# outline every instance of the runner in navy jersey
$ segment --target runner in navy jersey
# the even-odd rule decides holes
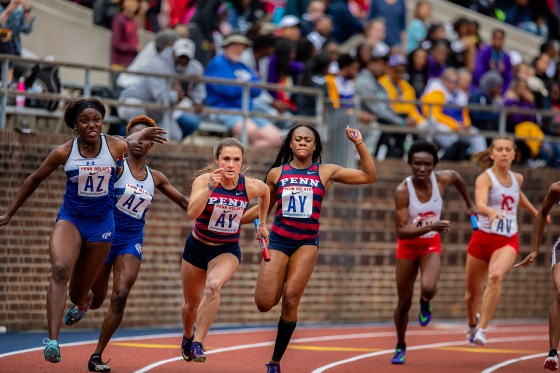
[[[93,298],[90,289],[109,251],[114,234],[113,205],[116,161],[127,149],[127,141],[151,140],[162,143],[168,140],[163,137],[166,132],[159,128],[147,128],[125,139],[101,134],[105,109],[102,103],[94,98],[70,100],[63,115],[66,125],[73,129],[76,137],[51,151],[40,167],[25,180],[4,215],[0,216],[0,226],[7,224],[15,213],[32,194],[42,181],[60,166],[64,166],[67,179],[65,196],[53,229],[49,245],[51,268],[50,283],[47,294],[47,311],[49,338],[44,339],[44,359],[54,363],[61,362],[60,348],[57,341],[66,301],[67,285],[70,281],[69,295],[72,302],[77,305],[75,318],[83,317],[90,305]]]
[[[397,333],[397,343],[395,353],[391,360],[392,364],[404,364],[406,355],[405,337],[408,321],[408,314],[411,306],[415,281],[419,270],[421,274],[420,285],[420,308],[418,319],[420,326],[427,326],[431,320],[432,310],[430,303],[437,291],[437,284],[441,271],[441,241],[440,232],[448,232],[451,222],[441,219],[444,191],[449,185],[453,185],[461,195],[466,205],[466,213],[474,214],[476,210],[470,198],[464,181],[458,172],[451,170],[433,171],[438,162],[437,148],[431,142],[419,141],[412,144],[408,153],[408,162],[413,174],[399,184],[395,191],[395,228],[398,240],[396,254],[396,280],[398,296],[398,302],[394,312],[394,320]]]
[[[129,294],[137,278],[141,266],[145,219],[146,213],[150,207],[157,189],[183,209],[188,210],[188,199],[171,185],[166,176],[160,172],[152,169],[146,164],[149,152],[153,145],[153,141],[144,141],[129,141],[128,155],[123,164],[123,170],[115,182],[115,209],[114,213],[115,227],[115,233],[111,248],[104,265],[97,277],[92,288],[94,296],[90,309],[99,309],[106,298],[109,278],[113,271],[113,283],[110,307],[103,322],[97,346],[88,363],[88,370],[96,372],[110,372],[110,367],[102,361],[101,356],[109,341],[121,322]],[[158,127],[152,118],[145,116],[139,116],[132,119],[127,126],[126,131],[129,136],[149,127]]]
[[[275,215],[270,236],[269,248],[271,258],[270,262],[261,262],[254,299],[260,312],[267,312],[282,300],[282,308],[274,350],[271,360],[267,365],[267,372],[280,372],[280,361],[288,345],[297,322],[297,310],[302,296],[312,273],[318,256],[319,240],[319,222],[321,206],[325,192],[335,182],[346,184],[364,184],[373,183],[376,178],[376,170],[374,162],[358,130],[347,128],[346,133],[349,140],[356,145],[361,160],[362,170],[352,169],[330,164],[320,165],[322,146],[319,134],[314,127],[304,124],[299,124],[290,129],[275,161],[265,179],[270,189],[271,201],[269,211],[276,207]],[[255,218],[256,207],[243,219],[243,223]]]
[[[251,199],[258,198],[260,224],[257,230],[257,237],[264,236],[267,241],[269,235],[266,225],[266,216],[270,198],[269,189],[262,181],[246,177],[241,172],[245,150],[242,144],[234,138],[227,138],[222,140],[216,148],[214,162],[203,170],[193,183],[188,210],[188,219],[196,219],[194,230],[187,239],[183,253],[182,278],[184,301],[182,309],[183,327],[184,334],[181,348],[183,357],[187,361],[205,362],[206,358],[202,344],[219,309],[221,288],[232,278],[239,266],[241,255],[239,244],[239,236],[241,219]],[[193,332],[196,319],[196,333]]]

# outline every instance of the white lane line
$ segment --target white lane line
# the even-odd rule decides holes
[[[496,371],[498,369],[521,361],[528,360],[536,358],[544,357],[548,356],[548,353],[538,353],[540,354],[536,354],[524,356],[505,361],[501,363],[497,364],[482,371],[482,373],[488,373]]]
[[[389,350],[384,350],[366,354],[356,356],[348,359],[337,361],[313,370],[311,373],[320,373],[325,371],[328,369],[341,365],[372,357],[394,353],[394,348]],[[466,344],[465,340],[460,340],[462,341],[446,342],[407,347],[407,351],[427,349],[462,345]],[[503,342],[528,341],[529,340],[548,340],[548,336],[523,336],[519,337],[506,337],[489,339],[488,342],[498,343]]]

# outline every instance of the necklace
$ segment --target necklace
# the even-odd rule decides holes
[[[85,144],[78,140],[79,141],[79,145],[83,151],[87,152],[88,151],[92,150],[94,148],[95,144],[93,145],[89,145]]]

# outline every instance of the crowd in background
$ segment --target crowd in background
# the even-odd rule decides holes
[[[479,131],[498,131],[500,111],[467,110],[464,106],[469,103],[495,107],[517,107],[560,110],[560,80],[557,13],[559,1],[530,2],[526,0],[454,0],[454,2],[544,37],[540,52],[532,61],[525,61],[519,52],[503,48],[508,33],[496,28],[488,40],[480,38],[478,22],[461,16],[450,23],[442,23],[432,19],[432,6],[428,0],[418,2],[413,14],[407,16],[405,0],[206,0],[73,0],[94,9],[94,23],[112,29],[111,66],[124,70],[183,74],[190,77],[211,77],[278,84],[282,87],[304,86],[323,89],[329,109],[350,111],[365,126],[375,123],[416,128],[432,125],[445,132],[435,138],[444,158],[460,160],[486,147],[487,140]],[[114,96],[131,103],[168,101],[179,106],[172,116],[176,139],[188,136],[199,128],[203,106],[222,109],[241,109],[241,88],[224,85],[178,82],[168,94],[165,80],[122,74],[115,81]],[[284,114],[315,115],[315,100],[313,96],[253,88],[250,95],[250,111],[273,115]],[[560,116],[541,116],[511,113],[507,118],[507,131],[516,135],[541,137],[560,134]],[[555,144],[538,140],[519,143],[519,158],[532,166],[557,166],[559,150]],[[279,131],[290,125],[289,120],[275,121],[258,116],[249,119],[249,138],[252,143],[263,146],[277,146]],[[407,136],[384,133],[378,141],[369,141],[372,153],[384,148],[388,157],[402,157]],[[242,119],[240,115],[213,115],[208,119],[222,124],[234,135],[240,134]],[[362,100],[360,107],[353,108],[351,102],[355,95],[383,99],[419,100],[422,104],[392,103],[376,100]],[[142,46],[137,35],[140,27],[156,32],[155,40]],[[119,109],[119,115],[124,121],[137,114],[138,110]],[[144,111],[160,120],[161,114]],[[441,107],[433,104],[451,104],[457,107]]]

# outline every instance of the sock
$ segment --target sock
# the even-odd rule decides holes
[[[429,301],[424,300],[421,296],[420,300],[420,304],[423,309],[429,309]]]
[[[291,322],[287,322],[280,318],[278,325],[278,330],[275,343],[272,359],[275,362],[279,362],[286,350],[292,335],[296,327],[297,321]]]
[[[548,356],[551,357],[553,357],[557,355],[557,350],[555,349],[551,349]]]
[[[404,343],[398,343],[397,342],[396,349],[405,350],[406,350],[406,344]]]

